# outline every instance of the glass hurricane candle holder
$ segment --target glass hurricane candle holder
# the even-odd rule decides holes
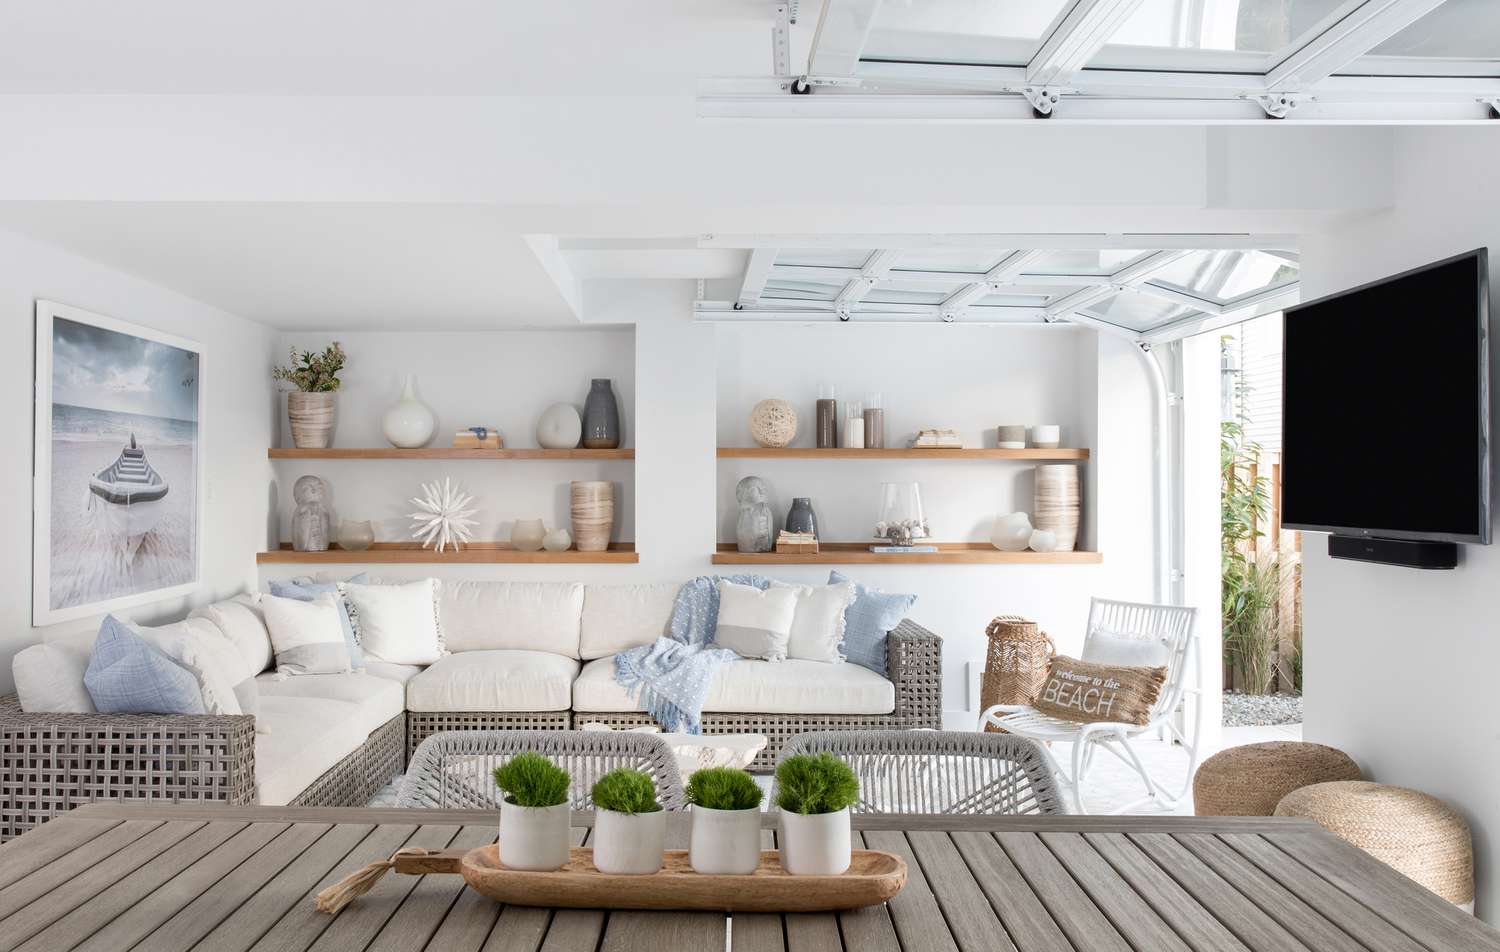
[[[915,482],[888,482],[882,484],[880,518],[875,527],[875,536],[897,546],[908,546],[929,537],[930,532],[922,504],[919,484]]]

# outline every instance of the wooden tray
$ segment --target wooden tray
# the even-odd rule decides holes
[[[707,910],[749,912],[825,912],[879,904],[902,890],[907,878],[907,866],[901,857],[880,851],[854,850],[849,871],[837,876],[793,876],[782,870],[776,850],[762,851],[759,870],[750,875],[701,875],[691,871],[686,850],[667,850],[663,869],[655,875],[612,875],[599,872],[593,865],[591,848],[573,848],[569,864],[556,872],[532,872],[507,869],[499,864],[496,845],[469,850],[443,850],[421,855],[399,855],[393,859],[395,872],[408,874],[459,873],[471,887],[491,899],[509,904],[572,908]]]

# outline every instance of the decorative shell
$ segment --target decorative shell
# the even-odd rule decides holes
[[[796,436],[797,426],[797,415],[791,404],[781,399],[767,399],[759,402],[752,409],[749,420],[750,433],[755,442],[764,447],[773,448],[785,447],[791,443]]]
[[[449,545],[457,552],[462,544],[470,542],[475,521],[470,517],[477,511],[469,506],[474,498],[446,477],[441,484],[435,482],[422,485],[423,494],[410,500],[420,510],[410,514],[413,524],[411,531],[412,538],[421,542],[424,549],[435,543],[438,553]]]

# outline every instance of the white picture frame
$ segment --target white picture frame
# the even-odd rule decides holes
[[[205,482],[205,384],[202,348],[197,342],[48,300],[37,300],[35,323],[33,503],[33,626],[49,625],[191,594],[202,585]],[[162,413],[121,412],[127,407],[169,407],[194,414],[192,421]],[[111,453],[118,454],[118,467],[95,470]],[[125,459],[132,440],[145,455]],[[191,396],[165,389],[172,386],[192,389]],[[60,366],[66,374],[60,389],[55,378]],[[54,407],[57,396],[75,401]],[[59,332],[66,352],[58,359]]]

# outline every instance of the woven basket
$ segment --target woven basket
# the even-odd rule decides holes
[[[1282,798],[1275,815],[1312,819],[1340,838],[1361,849],[1450,902],[1466,906],[1474,900],[1473,860],[1471,832],[1463,817],[1444,802],[1421,791],[1363,781],[1326,782],[1303,787]]]
[[[1330,781],[1359,780],[1362,776],[1359,767],[1347,754],[1333,747],[1301,741],[1275,741],[1232,747],[1211,756],[1200,765],[1192,781],[1196,816],[1271,816],[1284,796],[1301,787]]]
[[[986,630],[988,644],[985,667],[981,683],[981,709],[994,705],[1029,704],[1034,701],[1045,683],[1050,662],[1055,653],[1053,642],[1035,623],[1016,615],[1002,615],[993,619]],[[988,732],[1005,732],[1000,728],[988,723],[984,729]]]

